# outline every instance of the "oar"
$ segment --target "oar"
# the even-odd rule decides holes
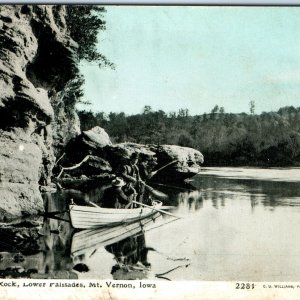
[[[163,166],[157,170],[152,172],[151,171],[152,176],[153,176],[160,171],[165,168],[172,164],[175,164],[173,163],[178,162],[178,160],[175,160]]]
[[[161,206],[162,211],[163,210],[167,210],[177,208],[174,206],[168,206],[162,205],[164,206]]]
[[[192,189],[193,188],[181,187],[180,187],[172,185],[158,183],[154,182],[153,184],[164,187],[175,189],[179,190],[192,191],[196,190],[196,188]]]
[[[88,203],[95,207],[100,208],[101,208],[101,207],[90,201],[88,201]]]
[[[164,193],[154,189],[154,188],[150,186],[143,182],[142,184],[144,184],[145,188],[151,193],[158,198],[161,199],[167,200],[169,198],[168,195],[167,195]]]
[[[163,214],[169,215],[171,216],[179,219],[183,217],[178,216],[173,214],[160,209],[155,208],[152,206],[147,205],[136,201],[131,201],[131,202],[141,206],[149,208],[154,210]]]

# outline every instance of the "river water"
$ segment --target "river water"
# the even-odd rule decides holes
[[[189,181],[189,185],[185,186],[172,187],[157,185],[156,188],[168,194],[170,199],[164,205],[175,206],[168,211],[181,217],[177,219],[167,216],[156,216],[141,228],[137,227],[131,230],[132,235],[128,234],[114,240],[103,241],[104,234],[101,230],[93,235],[93,244],[88,238],[84,239],[87,234],[74,232],[68,220],[68,213],[60,214],[58,219],[45,219],[43,228],[40,233],[39,248],[36,252],[24,256],[24,260],[15,262],[11,265],[35,270],[28,275],[33,278],[127,279],[186,280],[198,280],[213,281],[217,280],[270,281],[300,281],[300,240],[299,236],[300,220],[300,169],[218,168],[204,168],[201,173]],[[74,191],[68,191],[44,195],[46,210],[51,211],[62,211],[66,209],[66,199],[72,198],[79,203],[88,199],[95,202],[99,201],[99,189],[86,194]],[[0,264],[0,270],[4,269],[5,253],[1,252],[4,258]],[[76,247],[81,240],[80,252]],[[125,228],[120,228],[120,233]]]

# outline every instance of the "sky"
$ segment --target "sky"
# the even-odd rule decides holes
[[[299,106],[300,84],[300,7],[256,7],[150,6],[107,6],[105,17],[107,30],[99,33],[97,46],[100,52],[116,65],[116,69],[100,68],[93,63],[81,62],[81,71],[86,81],[84,89],[85,97],[93,105],[77,107],[81,109],[109,112],[124,112],[129,115],[142,112],[144,106],[149,105],[155,110],[161,109],[167,112],[177,111],[181,108],[187,108],[191,115],[209,113],[215,105],[224,107],[225,111],[234,113],[249,112],[249,101],[255,101],[255,112],[275,111],[284,106]]]

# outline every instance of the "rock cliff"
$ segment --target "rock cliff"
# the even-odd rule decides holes
[[[40,191],[41,186],[51,186],[52,174],[59,177],[63,170],[61,166],[70,171],[63,174],[98,182],[99,178],[112,178],[116,172],[121,160],[125,160],[133,152],[139,152],[143,160],[150,161],[149,166],[157,168],[176,159],[176,164],[172,165],[172,178],[178,175],[181,180],[196,173],[203,158],[202,154],[196,150],[172,146],[156,146],[125,143],[113,145],[105,131],[98,127],[80,134],[79,120],[75,111],[76,95],[74,87],[80,86],[81,77],[78,77],[77,44],[71,39],[66,23],[66,11],[63,5],[0,5],[0,197],[0,222],[30,214],[35,214],[43,210],[43,203]],[[163,174],[163,178],[170,178],[166,169]],[[55,166],[55,161],[62,156],[64,158]],[[80,169],[71,167],[80,163]]]
[[[25,214],[33,214],[44,208],[39,190],[39,184],[44,185],[50,184],[52,168],[55,160],[54,149],[59,153],[59,147],[66,143],[70,138],[79,132],[79,123],[71,103],[66,104],[65,98],[65,86],[73,80],[74,75],[77,71],[75,56],[76,45],[72,40],[69,35],[65,20],[65,6],[53,5],[0,5],[0,12],[0,150],[0,188],[1,192],[0,203],[0,220],[8,219]]]

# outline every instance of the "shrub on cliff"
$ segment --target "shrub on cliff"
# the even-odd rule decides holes
[[[94,62],[98,63],[99,67],[106,66],[114,67],[113,65],[105,56],[98,52],[97,47],[97,37],[100,30],[105,30],[105,22],[103,18],[103,13],[105,13],[105,8],[100,6],[92,5],[69,5],[65,7],[67,11],[66,20],[72,39],[78,43],[78,52],[77,52],[79,60],[86,60],[90,62]]]

